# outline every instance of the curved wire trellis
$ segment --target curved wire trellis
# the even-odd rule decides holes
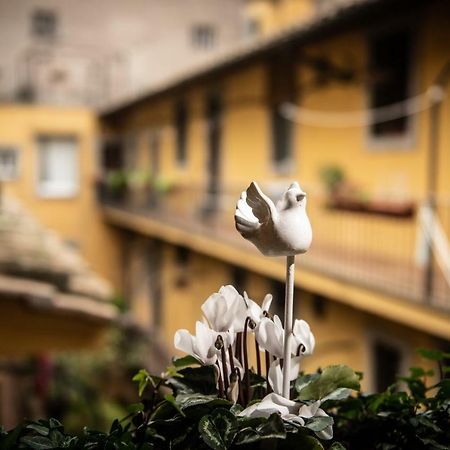
[[[442,102],[445,96],[445,92],[441,86],[436,84],[429,87],[425,92],[396,103],[376,108],[370,108],[361,110],[349,111],[328,111],[307,109],[292,103],[284,103],[280,106],[279,113],[286,119],[299,124],[321,127],[332,127],[337,128],[369,126],[374,124],[386,122],[407,116],[412,116],[428,109],[434,104]]]

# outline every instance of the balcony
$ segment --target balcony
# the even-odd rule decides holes
[[[417,304],[429,311],[450,312],[450,287],[434,257],[427,262],[419,262],[418,253],[424,254],[423,245],[418,247],[418,212],[403,214],[385,214],[327,207],[325,199],[309,194],[307,211],[313,227],[314,238],[312,247],[308,253],[297,258],[299,269],[299,285],[308,290],[308,281],[305,274],[315,274],[337,282],[342,286],[360,288],[365,291],[377,293],[380,297],[393,298],[408,305]],[[284,270],[281,258],[263,258],[252,245],[242,238],[235,230],[233,214],[236,201],[240,193],[232,190],[211,196],[198,187],[188,186],[181,187],[175,186],[163,193],[151,192],[138,196],[129,193],[115,196],[101,188],[99,197],[107,220],[118,225],[134,229],[177,244],[199,250],[239,266],[250,268],[250,261],[254,261],[252,268],[268,276],[283,279]],[[450,201],[439,200],[437,208],[442,225],[448,236],[450,229]],[[343,298],[349,293],[344,289],[340,294]],[[204,245],[198,244],[200,239],[207,240]],[[240,256],[232,257],[233,252]]]

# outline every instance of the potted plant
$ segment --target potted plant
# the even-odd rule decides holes
[[[151,176],[150,172],[146,170],[141,169],[139,170],[133,170],[126,173],[126,179],[128,199],[131,206],[136,207],[142,207],[147,205],[149,201],[152,189]]]

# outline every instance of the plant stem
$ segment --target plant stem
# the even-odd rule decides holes
[[[269,377],[270,359],[270,353],[267,351],[265,351],[265,359],[266,377],[267,393],[268,395],[271,391],[271,388],[269,382]]]
[[[221,349],[223,375],[224,383],[225,396],[227,399],[228,394],[229,382],[227,365],[226,356],[226,351],[224,345],[223,345]]]
[[[235,368],[234,362],[233,351],[231,344],[228,349],[230,364],[231,372],[233,372]]]
[[[218,371],[219,375],[218,379],[219,391],[219,397],[223,398],[224,396],[224,389],[222,375],[220,368],[220,366],[217,361],[216,364],[219,370]]]
[[[261,362],[259,345],[255,338],[256,361],[257,363],[257,372],[258,376],[261,376]]]
[[[295,255],[287,256],[286,265],[286,284],[285,299],[284,322],[284,342],[283,357],[284,361],[283,372],[283,390],[282,388],[283,397],[290,399],[290,379],[291,357],[291,346],[293,327],[293,302],[294,286],[295,264]]]
[[[236,357],[238,361],[242,364],[242,332],[238,332],[236,338]]]
[[[250,319],[248,316],[245,321],[243,336],[243,346],[244,368],[244,376],[246,384],[245,389],[245,393],[244,397],[247,405],[250,399],[250,383],[248,359],[247,342],[247,332],[248,326]]]

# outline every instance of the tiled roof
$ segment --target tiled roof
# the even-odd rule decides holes
[[[65,312],[76,313],[103,320],[111,320],[115,315],[115,309],[110,303],[112,296],[112,289],[109,283],[93,272],[75,249],[65,242],[55,233],[43,227],[25,209],[12,199],[4,198],[0,207],[0,299],[23,300],[35,308],[50,309],[57,309]]]

